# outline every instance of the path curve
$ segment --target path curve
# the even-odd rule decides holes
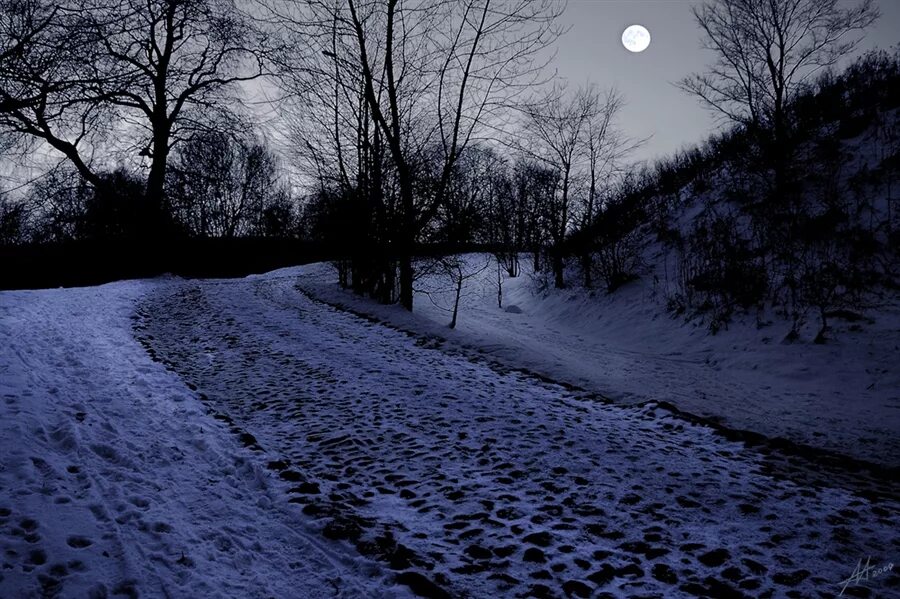
[[[499,372],[488,365],[427,347],[402,333],[311,300],[297,290],[295,276],[271,276],[233,281],[183,281],[164,286],[141,306],[141,339],[154,354],[204,396],[209,405],[234,426],[325,536],[386,562],[414,591],[433,596],[564,596],[834,596],[860,556],[886,562],[900,554],[896,500],[866,498],[865,490],[804,483],[768,475],[764,457],[652,404],[641,407],[609,405],[516,372]],[[896,586],[896,576],[883,583]]]

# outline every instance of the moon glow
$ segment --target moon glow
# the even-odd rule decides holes
[[[651,38],[649,31],[641,25],[634,24],[625,29],[622,35],[622,43],[625,48],[631,52],[636,53],[642,52],[647,49],[650,44]]]

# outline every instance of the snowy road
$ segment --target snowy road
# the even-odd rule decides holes
[[[484,597],[501,595],[652,596],[835,596],[860,557],[885,564],[900,555],[896,492],[890,481],[820,476],[784,476],[792,464],[753,451],[658,408],[615,406],[459,355],[450,354],[396,331],[312,301],[295,289],[295,276],[275,274],[237,281],[165,281],[139,303],[136,331],[148,350],[194,388],[244,445],[323,536],[385,563],[419,594]],[[872,584],[876,596],[898,584],[896,575]],[[892,496],[876,500],[873,490]]]
[[[397,586],[376,563],[328,542],[304,523],[264,470],[224,424],[213,419],[196,396],[178,377],[153,361],[134,338],[131,317],[136,303],[163,281],[128,281],[95,288],[0,292],[0,599],[114,597],[257,598],[342,596],[409,596],[407,588]]]

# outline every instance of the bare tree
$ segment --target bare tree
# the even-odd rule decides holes
[[[581,218],[581,228],[591,227],[601,208],[600,193],[608,194],[625,158],[646,140],[635,140],[625,135],[616,125],[616,119],[624,104],[623,98],[616,90],[610,89],[599,101],[597,111],[588,122],[584,145],[587,159],[588,182],[588,190],[582,203]],[[581,250],[581,260],[585,288],[593,287],[592,274],[592,248],[588,241]]]
[[[499,158],[488,177],[488,203],[483,217],[486,221],[487,240],[494,248],[494,254],[498,267],[498,284],[501,280],[500,271],[504,269],[509,277],[517,277],[520,271],[519,254],[524,248],[524,221],[523,206],[516,194],[513,179],[509,171],[509,167],[505,160]],[[497,300],[502,304],[502,291]]]
[[[82,239],[85,235],[84,216],[87,212],[90,198],[85,180],[80,177],[76,169],[65,162],[60,168],[52,170],[29,187],[26,202],[31,206],[36,216],[33,233],[34,240],[40,242],[56,242]]]
[[[87,145],[90,130],[99,120],[96,110],[84,110],[80,103],[78,86],[86,77],[83,69],[87,44],[76,25],[74,16],[62,5],[40,0],[5,0],[0,8],[0,49],[0,108],[0,132],[24,146],[37,139],[66,156],[84,179],[96,184],[101,179],[88,165],[79,151],[79,145]]]
[[[230,237],[262,234],[268,227],[265,221],[287,193],[281,179],[276,157],[266,146],[254,139],[245,139],[222,131],[209,131],[197,135],[179,146],[174,156],[170,170],[168,199],[172,206],[175,218],[193,234],[205,237]],[[276,228],[278,223],[269,223]]]
[[[435,306],[450,313],[452,317],[448,327],[455,330],[458,320],[459,310],[461,302],[467,294],[476,294],[484,291],[479,285],[477,289],[467,289],[468,284],[476,282],[491,265],[491,260],[478,255],[462,255],[454,254],[422,260],[417,266],[419,278],[429,280],[425,287],[418,290],[427,296]],[[449,288],[443,285],[449,283]]]
[[[490,224],[486,221],[489,217],[490,207],[494,202],[494,195],[497,190],[497,174],[504,171],[506,164],[490,146],[482,145],[470,145],[460,156],[436,216],[434,225],[439,236],[436,240],[452,244],[461,244],[483,241]]]
[[[46,3],[36,0],[27,0],[30,18],[19,18],[14,25],[21,46],[0,79],[0,98],[27,100],[27,105],[14,106],[0,115],[0,126],[54,148],[73,164],[83,178],[96,186],[102,182],[91,156],[105,140],[114,146],[117,139],[137,138],[128,148],[133,159],[146,158],[148,163],[145,195],[150,205],[161,206],[169,154],[174,145],[209,114],[232,99],[236,84],[259,77],[264,69],[258,52],[260,39],[232,0],[92,0]]]
[[[620,159],[623,152],[623,147],[627,142],[616,128],[614,121],[623,106],[622,96],[614,90],[609,90],[594,117],[588,123],[585,143],[588,162],[589,180],[589,188],[582,216],[585,223],[590,223],[593,218],[597,204],[597,194],[601,184],[600,179],[611,174],[616,167],[616,161]]]
[[[312,0],[300,6],[270,1],[272,20],[304,37],[320,40],[311,55],[297,60],[288,75],[301,79],[296,89],[318,88],[325,110],[317,117],[318,139],[328,141],[320,155],[337,160],[315,158],[316,166],[331,167],[331,178],[352,183],[353,151],[383,150],[384,161],[370,172],[380,181],[366,180],[367,192],[378,194],[373,204],[386,206],[396,199],[386,235],[399,271],[399,302],[412,310],[414,273],[412,253],[447,196],[459,157],[471,142],[502,123],[502,113],[541,76],[542,53],[560,32],[553,22],[564,6],[553,0],[417,0],[409,3],[396,0]],[[357,170],[363,173],[368,165],[357,162]]]
[[[538,103],[525,109],[525,133],[529,142],[521,146],[523,150],[557,170],[560,176],[560,186],[551,203],[546,207],[547,229],[552,242],[551,257],[555,286],[562,289],[565,285],[562,245],[569,228],[573,210],[571,193],[578,164],[583,156],[582,152],[591,121],[596,117],[598,110],[598,97],[595,87],[582,87],[569,96],[564,88],[556,88]]]
[[[790,156],[788,107],[795,95],[814,73],[837,62],[839,58],[854,50],[860,41],[859,33],[879,16],[873,0],[864,0],[853,8],[842,8],[840,0],[715,0],[693,8],[694,15],[704,34],[704,46],[716,53],[716,60],[706,73],[693,75],[679,82],[682,89],[699,97],[703,103],[728,119],[757,132],[770,131],[776,195],[784,192]]]
[[[541,265],[541,257],[548,240],[548,219],[549,207],[553,205],[559,185],[559,172],[542,161],[530,157],[519,160],[513,170],[513,207],[510,213],[514,215],[516,234],[524,249],[528,249],[532,255],[532,271],[539,272]]]
[[[0,246],[20,244],[27,240],[29,233],[29,212],[28,207],[25,202],[11,200],[0,188]]]
[[[34,93],[32,86],[35,82],[34,76],[40,73],[20,69],[23,63],[30,61],[46,63],[51,57],[47,56],[41,57],[43,41],[52,27],[58,8],[36,0],[0,0],[0,80],[4,81],[4,85],[0,86],[0,113],[8,113],[12,111],[26,109],[39,99],[39,94]]]
[[[512,2],[477,0],[449,3],[437,0],[407,9],[396,0],[370,3],[369,20],[383,8],[384,40],[378,60],[386,76],[378,81],[379,89],[377,94],[372,58],[371,38],[375,32],[365,26],[353,0],[347,0],[357,40],[367,102],[376,122],[383,133],[397,170],[401,201],[400,258],[400,303],[411,311],[413,273],[411,256],[417,235],[437,210],[446,191],[458,157],[476,133],[476,129],[500,106],[507,103],[536,72],[535,56],[554,40],[557,32],[551,25],[559,12],[559,6],[546,0],[516,0]],[[410,113],[424,101],[437,110],[431,117],[437,128],[437,139],[442,150],[440,173],[432,192],[424,197],[415,193],[410,149],[417,147],[403,141],[411,124]],[[419,102],[403,108],[403,95]],[[388,97],[385,108],[379,96],[382,91]],[[450,35],[440,34],[449,29]]]

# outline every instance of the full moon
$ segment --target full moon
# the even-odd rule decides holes
[[[634,24],[625,29],[622,35],[622,42],[624,47],[631,52],[638,53],[647,49],[650,44],[651,38],[649,31],[641,25]]]

